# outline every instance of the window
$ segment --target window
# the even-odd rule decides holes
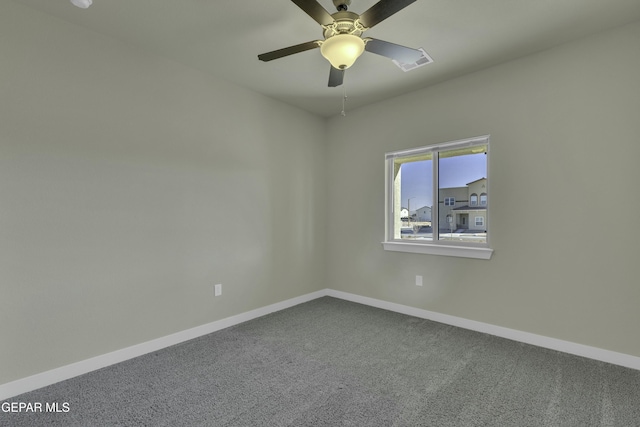
[[[489,259],[492,253],[489,244],[487,224],[488,214],[487,198],[488,188],[489,136],[474,138],[394,152],[386,153],[386,225],[384,250],[445,255]],[[402,220],[402,208],[408,208],[410,221]]]

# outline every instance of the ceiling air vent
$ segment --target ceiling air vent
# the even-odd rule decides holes
[[[399,68],[406,72],[407,72],[412,70],[434,62],[433,60],[426,52],[423,48],[417,48],[421,52],[421,56],[416,62],[408,63],[401,62],[396,60],[391,61],[396,64]]]

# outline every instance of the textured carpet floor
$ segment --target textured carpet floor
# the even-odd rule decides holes
[[[0,413],[0,425],[9,426],[299,426],[640,426],[640,372],[349,302],[325,297],[156,352],[13,398],[8,402],[68,402],[68,412],[48,413]]]

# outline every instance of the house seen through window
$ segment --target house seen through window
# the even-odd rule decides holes
[[[386,154],[387,168],[387,242],[423,243],[431,245],[488,246],[488,158],[489,140],[487,136],[471,139],[395,152]]]

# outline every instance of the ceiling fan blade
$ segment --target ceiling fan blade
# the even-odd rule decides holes
[[[359,22],[367,28],[371,28],[377,24],[401,10],[417,0],[381,0],[359,16]]]
[[[312,41],[304,43],[284,48],[270,52],[258,55],[259,60],[264,61],[269,61],[287,56],[309,50],[319,47],[319,41]]]
[[[386,57],[400,62],[407,63],[415,62],[422,56],[422,52],[420,50],[407,47],[384,41],[376,39],[368,38],[365,47],[366,51]]]
[[[292,0],[292,2],[296,4],[314,20],[321,25],[330,25],[335,21],[329,12],[315,0]]]
[[[345,70],[341,70],[337,69],[332,66],[331,65],[330,70],[328,85],[330,87],[335,87],[339,86],[343,84],[344,74]]]

